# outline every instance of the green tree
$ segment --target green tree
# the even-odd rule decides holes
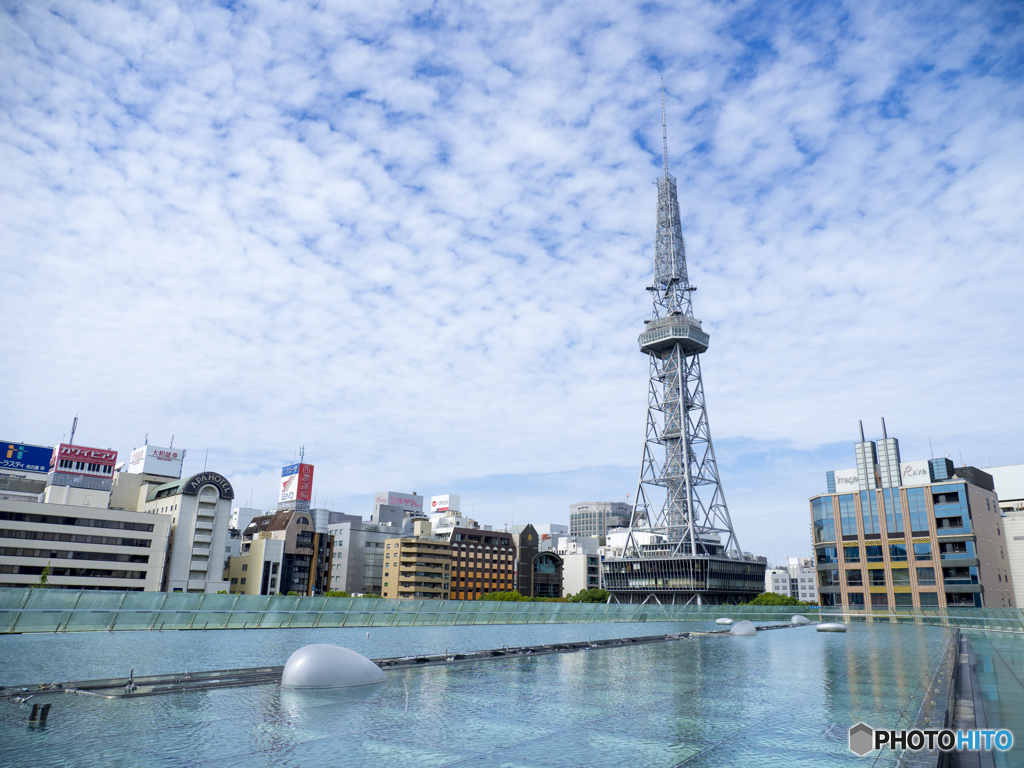
[[[326,597],[343,597],[347,598],[352,596],[345,591],[341,590],[330,590],[326,592]]]
[[[300,596],[300,593],[299,593],[295,591],[288,591],[286,596]]]
[[[592,588],[588,589],[583,589],[574,595],[567,596],[568,602],[591,603],[607,603],[610,593],[606,590],[598,588]]]
[[[40,588],[50,588],[48,580],[51,570],[49,561],[45,567],[42,572],[38,584],[33,586]]]
[[[219,590],[218,589],[217,594],[228,594],[228,590]]]
[[[776,593],[766,592],[759,595],[744,605],[767,606],[806,606],[817,605],[817,603],[809,602],[803,602],[793,597]]]

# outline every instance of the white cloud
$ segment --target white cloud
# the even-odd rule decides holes
[[[1021,151],[1020,24],[1009,6],[947,4],[928,13],[865,3],[787,11],[697,2],[656,8],[591,3],[487,5],[378,4],[132,6],[55,2],[15,5],[3,19],[0,216],[4,273],[5,438],[55,443],[79,412],[81,440],[129,451],[144,435],[183,444],[253,490],[256,504],[273,500],[272,470],[305,444],[323,498],[359,496],[384,485],[429,493],[490,476],[599,472],[596,468],[634,465],[639,455],[647,369],[635,346],[646,304],[660,147],[658,77],[667,76],[671,170],[677,175],[696,307],[713,336],[703,367],[714,436],[785,444],[808,452],[851,437],[854,419],[886,413],[894,431],[919,452],[927,435],[960,445],[974,464],[1019,462],[1021,328]],[[738,526],[755,526],[754,481],[739,462],[725,481]],[[806,497],[821,488],[815,475],[776,491],[792,509],[790,536],[805,544]]]

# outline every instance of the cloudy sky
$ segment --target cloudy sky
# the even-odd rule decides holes
[[[144,441],[187,448],[186,473],[208,466],[230,477],[240,498],[262,508],[275,502],[277,472],[304,446],[320,504],[366,515],[375,489],[462,494],[464,508],[485,523],[567,521],[571,501],[624,499],[635,491],[643,433],[647,366],[636,345],[648,305],[660,146],[659,83],[666,82],[671,171],[677,176],[695,308],[713,338],[703,363],[709,414],[725,488],[742,546],[774,559],[810,551],[807,497],[824,489],[824,471],[852,465],[858,418],[878,437],[882,414],[909,460],[942,454],[978,466],[1024,462],[1024,333],[1022,207],[1024,196],[1024,18],[1017,2],[851,3],[399,2],[41,2],[4,2],[0,25],[0,207],[5,398],[0,403],[2,438],[53,445],[81,418],[76,442],[127,452]]]

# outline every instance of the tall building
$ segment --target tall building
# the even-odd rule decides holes
[[[328,524],[328,529],[333,538],[333,545],[329,589],[343,591],[353,594],[364,594],[381,595],[383,587],[383,570],[386,541],[402,533],[400,527],[350,520],[342,522]]]
[[[810,505],[820,605],[855,609],[929,607],[1015,607],[1005,530],[991,476],[973,467],[955,468],[949,458],[902,462],[897,439],[888,437],[882,420],[883,439],[876,443],[865,438],[861,423],[861,441],[855,444],[856,468],[826,473],[827,492],[811,498]]]
[[[315,596],[324,594],[330,587],[332,540],[328,531],[318,532],[309,511],[300,509],[283,509],[274,514],[255,517],[242,533],[241,555],[231,560],[230,569],[233,591],[261,594],[296,592],[300,595]],[[260,586],[260,591],[252,592],[240,587],[251,587],[253,578]],[[279,544],[267,545],[260,542],[265,539],[276,540]]]
[[[652,298],[652,314],[639,338],[640,351],[649,357],[648,407],[639,483],[621,557],[604,561],[604,585],[619,602],[643,602],[653,597],[663,603],[696,602],[728,603],[746,601],[763,591],[765,564],[743,553],[730,518],[719,477],[708,420],[701,375],[700,355],[708,349],[710,338],[694,315],[691,298],[695,287],[689,284],[675,179],[669,174],[663,97],[663,176],[658,182],[658,204],[653,283],[647,288]]]
[[[447,599],[449,594],[451,569],[451,545],[447,542],[431,538],[417,536],[410,538],[391,538],[385,542],[384,578],[382,596],[386,598],[407,599]]]
[[[486,531],[476,528],[455,527],[436,530],[434,535],[450,543],[452,574],[449,599],[475,600],[485,593],[511,591],[516,588],[515,571],[515,553],[513,537],[510,533]]]
[[[606,536],[609,529],[628,527],[631,519],[632,509],[628,504],[621,502],[581,502],[570,505],[570,511],[569,534],[575,536],[597,537],[602,538]]]

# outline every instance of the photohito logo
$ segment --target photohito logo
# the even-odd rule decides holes
[[[859,756],[863,757],[873,750],[888,746],[894,750],[904,750],[915,751],[938,749],[945,752],[952,751],[1009,750],[1013,743],[1013,734],[1008,730],[984,730],[954,731],[949,729],[935,730],[877,730],[862,722],[849,728],[848,745],[850,750]]]

